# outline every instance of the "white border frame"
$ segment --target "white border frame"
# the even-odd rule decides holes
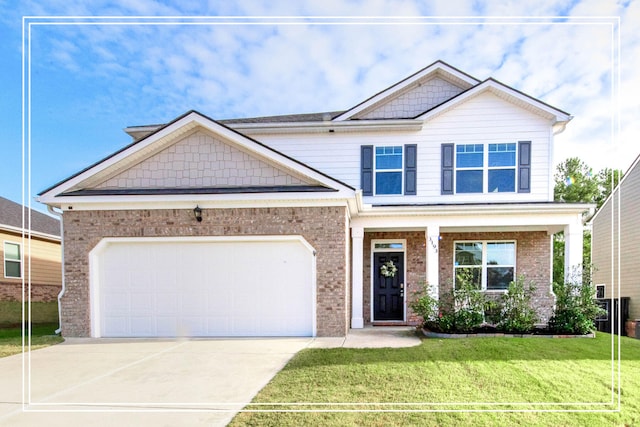
[[[371,323],[376,322],[390,322],[405,323],[407,318],[407,294],[406,290],[407,268],[407,239],[371,239],[370,262],[370,315]],[[373,297],[374,289],[374,253],[387,253],[390,252],[402,252],[404,257],[403,274],[404,281],[403,312],[403,320],[378,320],[374,319],[374,301]],[[376,250],[374,245],[377,243],[402,243],[402,249],[387,248]]]
[[[202,243],[231,242],[299,242],[310,252],[312,261],[311,272],[312,289],[311,296],[312,337],[317,337],[317,283],[316,250],[301,235],[278,235],[264,236],[196,236],[174,237],[111,237],[103,238],[88,254],[89,261],[90,327],[90,334],[92,338],[101,338],[100,287],[100,255],[110,245],[116,243],[184,243],[195,242]]]

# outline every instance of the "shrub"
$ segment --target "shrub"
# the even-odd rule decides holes
[[[511,282],[507,291],[501,298],[502,307],[499,321],[497,327],[505,332],[514,333],[527,333],[532,331],[538,319],[537,313],[531,306],[531,298],[535,288],[532,282],[525,286],[525,278],[521,274],[516,280]]]
[[[429,285],[425,284],[415,294],[410,306],[414,312],[423,319],[423,327],[434,331],[448,333],[467,333],[472,332],[481,325],[484,319],[484,309],[487,301],[483,293],[476,288],[471,281],[463,279],[458,281],[457,288],[441,296],[439,300],[432,297],[429,291]]]
[[[555,333],[568,334],[586,334],[595,331],[595,319],[606,312],[597,304],[595,297],[595,290],[588,275],[585,275],[585,281],[575,280],[578,275],[574,274],[562,284],[554,283],[554,291],[556,295],[556,308],[554,313],[549,322],[549,329]]]

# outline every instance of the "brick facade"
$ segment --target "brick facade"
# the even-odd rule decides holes
[[[58,295],[61,290],[61,285],[57,285],[36,283],[31,283],[31,302],[49,302],[56,301]],[[0,281],[0,301],[23,301],[22,290],[22,281]],[[25,301],[27,297],[26,293],[28,289],[28,285],[25,282]]]
[[[453,257],[454,253],[453,242],[463,240],[469,241],[498,240],[507,240],[516,241],[516,276],[523,275],[527,283],[531,282],[535,284],[536,289],[532,302],[538,313],[541,324],[546,324],[553,313],[553,309],[555,302],[555,297],[552,292],[552,287],[550,275],[551,268],[550,237],[546,232],[494,232],[492,233],[444,233],[440,242],[439,273],[440,280],[439,289],[440,294],[450,292],[453,282]]]
[[[450,292],[453,282],[453,242],[461,240],[501,240],[516,241],[516,276],[524,275],[527,283],[531,281],[535,284],[536,290],[532,301],[539,314],[541,324],[546,324],[553,313],[555,298],[551,290],[550,271],[551,266],[550,239],[546,232],[510,232],[494,233],[443,233],[439,248],[439,291],[441,295]],[[377,239],[406,239],[405,261],[406,267],[405,287],[407,298],[407,324],[418,324],[420,319],[414,315],[408,305],[415,291],[419,291],[422,284],[426,282],[426,240],[424,231],[413,232],[375,232],[365,233],[363,248],[363,316],[365,324],[371,324],[371,241]],[[493,293],[496,297],[502,293]]]
[[[62,334],[66,336],[90,337],[89,266],[88,253],[105,237],[221,236],[266,235],[301,235],[317,250],[316,264],[317,336],[345,336],[348,328],[350,302],[348,260],[348,222],[346,207],[298,207],[294,208],[255,208],[203,209],[203,221],[199,223],[194,220],[191,209],[97,211],[66,211],[63,216],[64,224],[66,290],[62,300]]]

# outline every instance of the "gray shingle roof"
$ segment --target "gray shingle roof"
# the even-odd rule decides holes
[[[22,227],[22,205],[0,196],[0,229],[4,225],[21,229]],[[60,237],[61,233],[61,225],[59,220],[55,218],[31,209],[31,231]],[[29,212],[28,208],[24,206],[25,220],[25,228],[28,228]]]
[[[303,114],[295,114],[272,116],[257,117],[219,120],[220,123],[229,124],[254,123],[282,123],[305,122],[316,122],[327,121],[345,112],[343,111],[334,111],[330,112],[309,113]]]

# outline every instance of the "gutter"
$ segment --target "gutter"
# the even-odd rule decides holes
[[[61,299],[64,294],[66,289],[65,282],[65,275],[64,268],[65,264],[64,259],[64,237],[63,213],[54,210],[52,206],[47,205],[47,209],[51,214],[56,216],[60,219],[61,235],[61,274],[62,272],[61,280],[62,288],[60,292],[57,297],[58,305],[58,319],[59,327],[54,332],[57,334],[61,334],[62,327],[61,316],[62,312],[61,307]]]

